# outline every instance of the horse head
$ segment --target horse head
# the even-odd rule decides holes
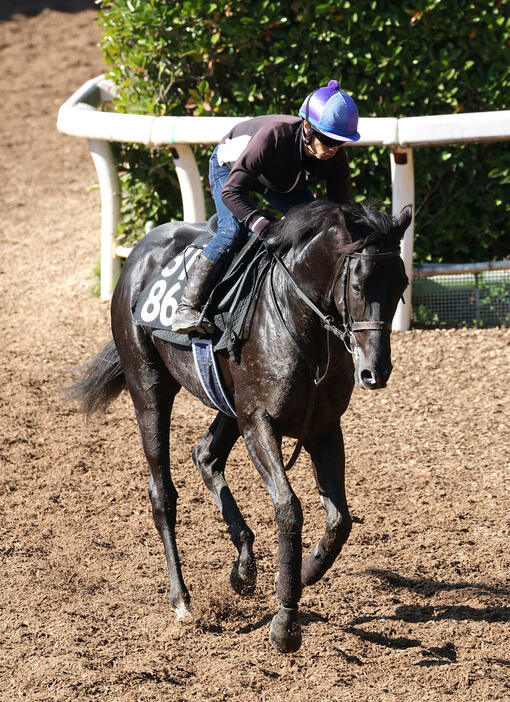
[[[346,331],[347,342],[355,361],[355,381],[360,388],[372,390],[385,387],[392,370],[390,340],[391,326],[398,302],[409,283],[400,254],[400,241],[412,219],[412,207],[405,206],[397,217],[391,217],[379,211],[366,208],[356,209],[344,205],[341,209],[352,242],[344,248],[344,257],[333,288],[334,304]]]

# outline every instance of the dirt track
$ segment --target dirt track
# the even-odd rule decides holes
[[[268,626],[278,604],[271,585],[276,563],[276,534],[270,502],[241,444],[234,449],[229,472],[232,489],[255,534],[260,578],[254,598],[240,600],[227,586],[233,552],[224,525],[191,463],[190,450],[214,415],[185,393],[179,395],[173,423],[173,469],[180,496],[178,534],[185,576],[194,601],[195,621],[186,625],[176,624],[166,602],[166,567],[147,498],[147,473],[128,397],[88,423],[61,399],[62,370],[94,355],[109,337],[108,305],[90,297],[90,272],[99,255],[99,197],[86,142],[59,134],[55,127],[57,107],[86,80],[104,70],[93,9],[67,13],[46,9],[30,17],[8,13],[0,28],[0,55],[3,69],[0,131],[2,148],[0,297],[2,344],[0,372],[1,546],[0,694],[2,700],[214,700],[273,701],[510,700],[509,463],[509,372],[510,330],[414,332],[394,335],[394,370],[388,389],[373,394],[356,391],[344,423],[348,468],[347,486],[355,527],[341,558],[322,582],[306,591],[303,598],[304,644],[298,655],[278,656],[268,644]],[[319,537],[324,520],[306,458],[302,456],[290,477],[305,509],[305,547]],[[24,2],[21,8],[37,8],[45,3]]]

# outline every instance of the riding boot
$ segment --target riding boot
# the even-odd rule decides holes
[[[185,334],[192,332],[211,334],[214,330],[214,324],[202,316],[202,308],[205,303],[222,267],[220,262],[213,262],[201,253],[197,258],[192,268],[186,285],[172,321],[171,330],[176,333]]]

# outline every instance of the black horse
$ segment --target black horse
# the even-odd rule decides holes
[[[384,387],[391,373],[390,342],[391,323],[398,302],[408,283],[399,249],[400,241],[412,218],[410,205],[393,218],[375,209],[317,201],[291,210],[276,226],[266,242],[267,255],[276,262],[262,282],[245,331],[240,357],[235,361],[222,351],[217,359],[226,390],[234,404],[238,419],[219,413],[192,453],[193,460],[224,519],[238,554],[229,579],[236,593],[249,594],[255,588],[256,564],[253,549],[254,534],[245,523],[224,476],[227,457],[240,435],[269,492],[279,532],[277,594],[282,606],[271,623],[270,641],[281,652],[297,651],[302,641],[298,606],[303,587],[317,582],[331,566],[350,534],[351,524],[344,488],[344,450],[340,418],[348,406],[354,385],[371,390]],[[177,492],[171,478],[169,451],[170,418],[174,398],[182,386],[211,407],[195,372],[191,350],[156,339],[149,329],[134,324],[132,311],[139,293],[169,260],[172,246],[176,256],[183,246],[163,235],[161,227],[146,235],[129,256],[114,292],[111,307],[113,339],[91,363],[73,391],[87,413],[106,405],[126,386],[130,392],[150,473],[149,491],[155,523],[163,542],[170,578],[169,601],[178,619],[190,616],[190,597],[182,576],[175,538]],[[302,559],[302,508],[288,480],[281,451],[283,436],[298,438],[311,457],[318,490],[326,515],[325,533],[308,556]]]

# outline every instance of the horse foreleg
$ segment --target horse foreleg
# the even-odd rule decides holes
[[[304,445],[311,455],[319,494],[327,515],[324,535],[304,560],[302,566],[302,584],[306,586],[317,582],[331,566],[340,552],[350,533],[352,524],[348,509],[345,492],[345,456],[342,432],[339,425],[333,427],[327,432],[318,436],[308,438]]]
[[[278,614],[273,618],[270,633],[270,642],[281,652],[292,652],[298,650],[301,644],[301,627],[298,606],[301,595],[301,568],[302,552],[301,537],[303,518],[301,505],[286,476],[281,451],[281,437],[276,436],[269,418],[265,416],[258,416],[242,428],[243,437],[251,457],[267,488],[274,506],[279,535],[278,542],[279,571],[277,594],[281,604]]]
[[[233,589],[240,595],[253,594],[256,582],[256,565],[253,549],[254,535],[247,525],[229,488],[224,475],[226,462],[232,448],[240,435],[237,421],[220,412],[193,451],[193,459],[198,470],[226,523],[233,543],[238,552],[238,558],[232,568],[230,579]]]

